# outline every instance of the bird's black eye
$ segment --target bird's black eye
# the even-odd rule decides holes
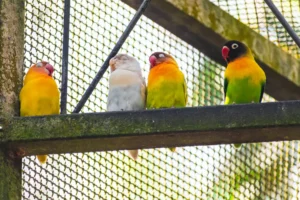
[[[165,57],[165,55],[161,53],[161,54],[158,55],[159,58],[161,58]]]
[[[232,49],[235,49],[239,47],[239,45],[235,43],[234,43],[231,45]]]
[[[42,62],[39,62],[35,65],[38,67],[42,67],[43,66]]]

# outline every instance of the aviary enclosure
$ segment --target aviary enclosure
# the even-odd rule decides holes
[[[123,44],[119,52],[128,53],[140,61],[146,80],[149,70],[148,57],[155,51],[168,52],[176,58],[186,77],[188,90],[188,108],[155,110],[139,112],[106,112],[109,70],[105,72],[99,83],[94,84],[95,88],[81,109],[78,103],[101,67],[107,65],[107,58],[143,2],[139,0],[115,0],[109,1],[89,0],[43,0],[21,1],[1,0],[0,40],[0,73],[1,115],[0,194],[1,199],[173,199],[300,199],[300,161],[299,157],[300,121],[300,101],[290,101],[300,99],[300,53],[299,48],[263,0],[151,0],[142,10],[143,14]],[[223,75],[226,64],[222,59],[221,48],[224,42],[233,39],[243,41],[251,48],[257,60],[267,75],[266,93],[262,104],[223,106]],[[32,64],[44,59],[56,67],[55,78],[61,87],[62,95],[62,115],[56,116],[22,118],[18,117],[18,95],[24,74]],[[300,36],[300,4],[298,0],[274,0],[275,4],[296,33]],[[143,148],[137,161],[131,160],[123,149]],[[51,154],[46,165],[39,165],[34,155],[42,153]],[[231,144],[238,142],[244,143],[240,149],[235,149]],[[178,146],[177,152],[172,153],[166,147]],[[18,155],[21,148],[25,155]]]

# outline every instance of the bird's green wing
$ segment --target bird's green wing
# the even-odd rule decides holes
[[[261,88],[261,92],[259,102],[261,102],[263,97],[265,85],[265,82],[263,82]]]
[[[185,106],[187,102],[187,85],[185,80],[184,78],[183,86],[185,98]]]
[[[228,85],[228,80],[226,77],[224,80],[224,89],[223,87],[224,91],[224,98],[226,98],[226,94]]]

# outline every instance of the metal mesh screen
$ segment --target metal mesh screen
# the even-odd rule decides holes
[[[171,153],[167,148],[142,150],[137,161],[131,160],[124,151],[119,151],[54,155],[50,155],[47,164],[41,166],[37,162],[35,156],[23,158],[23,199],[210,199],[297,199],[300,195],[299,159],[298,154],[298,141],[242,145],[241,149],[237,150],[231,145],[221,145],[178,148],[177,153]],[[71,112],[129,22],[136,11],[120,1],[116,0],[110,1],[85,0],[71,2],[69,65],[68,112]],[[137,58],[143,67],[144,78],[147,78],[149,68],[148,57],[153,51],[166,51],[175,57],[184,73],[188,84],[188,106],[218,105],[223,103],[223,75],[224,67],[219,65],[191,46],[145,17],[142,17],[119,52],[127,53]],[[62,61],[63,1],[55,0],[33,0],[26,1],[25,24],[25,72],[31,64],[41,60],[47,60],[56,67],[55,78],[60,83],[60,68]],[[300,55],[295,45],[262,1],[245,1],[229,0],[227,1],[212,1],[222,8],[271,40],[296,56]],[[109,71],[102,79],[81,112],[103,112],[106,108]],[[293,27],[300,32],[295,17],[300,17],[299,1],[275,1]],[[264,101],[275,101],[272,97],[265,95]]]
[[[238,19],[242,22],[246,24],[254,30],[267,38],[272,41],[286,51],[294,55],[298,58],[300,57],[300,51],[298,47],[279,22],[275,16],[268,7],[264,0],[248,0],[250,1],[242,0],[209,0]],[[300,33],[300,2],[297,0],[273,0],[274,3],[280,11],[297,34],[298,36]]]

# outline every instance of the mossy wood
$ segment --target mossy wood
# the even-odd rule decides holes
[[[145,148],[183,146],[204,145],[257,142],[292,140],[300,140],[300,101],[241,105],[201,107],[174,109],[168,109],[132,112],[113,112],[36,117],[32,117],[14,118],[8,126],[4,127],[5,136],[1,138],[1,142],[7,144],[12,152],[16,154],[28,155],[41,154],[82,152]]]
[[[221,55],[221,49],[226,40],[239,40],[246,43],[252,50],[256,57],[258,62],[267,74],[267,83],[266,92],[278,100],[293,100],[300,99],[300,61],[278,47],[273,43],[256,32],[208,0],[152,0],[145,12],[145,15],[175,35],[199,50],[215,61],[225,66],[227,66]],[[140,0],[122,0],[123,2],[136,9],[137,9],[141,2]]]
[[[13,116],[18,115],[19,111],[19,107],[18,96],[22,80],[23,53],[24,39],[24,0],[0,0],[0,126],[6,126]],[[21,199],[21,158],[10,158],[7,151],[6,144],[0,144],[0,199],[11,200],[17,200]],[[4,133],[0,128],[0,134],[2,138]]]

